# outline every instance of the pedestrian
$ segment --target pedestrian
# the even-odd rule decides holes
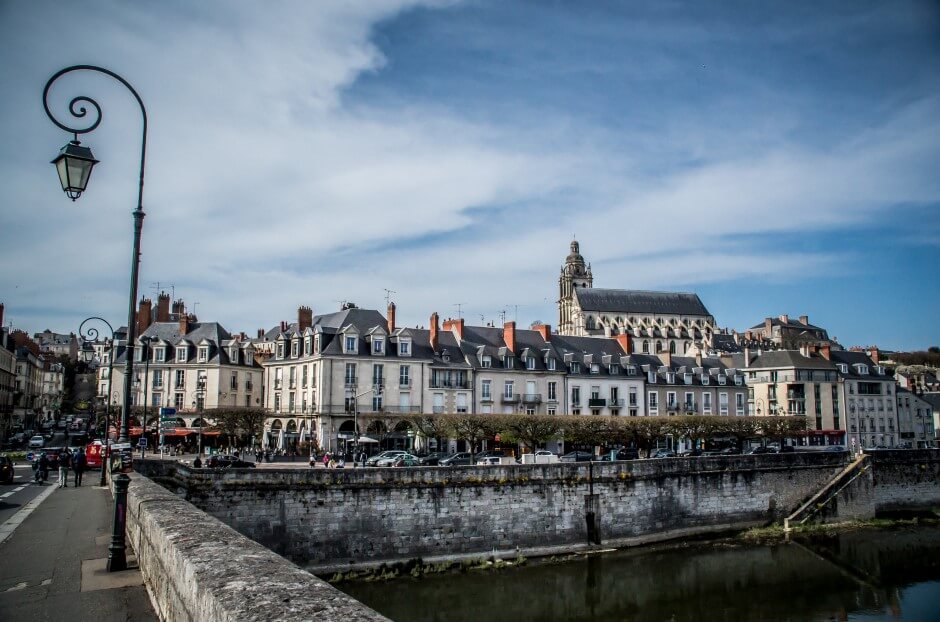
[[[68,472],[70,467],[71,456],[67,450],[63,450],[58,457],[58,488],[67,487]]]
[[[323,461],[324,467],[328,467],[331,459],[330,454],[329,452],[325,452],[323,456]]]
[[[81,486],[83,474],[86,466],[86,458],[84,452],[77,449],[72,457],[72,467],[74,474],[74,483],[76,487]]]
[[[193,467],[196,468],[201,468],[202,466],[202,462],[198,454],[193,462]]]

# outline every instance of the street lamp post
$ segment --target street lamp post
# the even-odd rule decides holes
[[[133,368],[133,358],[136,335],[135,308],[138,286],[141,234],[145,214],[142,207],[147,135],[147,113],[142,100],[134,88],[121,76],[107,69],[92,65],[74,65],[58,71],[47,82],[43,91],[43,104],[46,114],[55,125],[72,134],[74,138],[64,147],[52,162],[56,167],[63,190],[74,201],[85,191],[93,167],[97,163],[89,148],[81,146],[78,140],[79,135],[88,133],[97,128],[102,119],[101,108],[95,100],[87,96],[76,96],[70,100],[68,110],[72,117],[82,120],[87,114],[86,103],[94,108],[94,115],[87,127],[75,128],[60,122],[50,110],[48,98],[53,83],[63,75],[78,71],[90,71],[106,75],[118,81],[133,95],[139,106],[142,117],[142,130],[137,205],[133,213],[134,222],[128,309],[123,401],[119,442],[127,442],[129,437],[129,417]],[[108,571],[126,570],[125,522],[126,504],[115,501],[111,543],[109,547]]]
[[[97,342],[99,338],[99,329],[93,325],[86,328],[86,324],[90,322],[100,322],[106,326],[111,333],[110,350],[108,357],[108,387],[105,394],[106,410],[105,427],[104,431],[105,441],[105,458],[102,458],[101,474],[99,483],[102,487],[107,485],[105,459],[109,455],[110,445],[110,413],[111,397],[110,399],[114,356],[115,353],[114,348],[115,340],[113,327],[105,319],[98,317],[91,317],[84,320],[79,327],[79,334],[84,342]]]

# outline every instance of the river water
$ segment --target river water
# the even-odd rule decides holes
[[[336,586],[397,622],[612,621],[839,621],[900,620],[914,622],[940,621],[940,528],[922,527],[891,530],[857,531],[809,541],[750,546],[734,540],[597,554],[559,563],[533,562],[518,568],[428,576],[420,579],[403,578],[382,582],[343,583]]]

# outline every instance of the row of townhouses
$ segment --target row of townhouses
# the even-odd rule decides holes
[[[898,386],[879,363],[877,349],[861,352],[846,350],[806,316],[769,318],[741,333],[717,328],[713,316],[695,293],[595,289],[591,267],[573,240],[559,277],[558,331],[542,323],[523,330],[510,321],[501,326],[470,326],[461,318],[442,321],[432,313],[428,329],[397,326],[395,303],[389,304],[386,314],[345,302],[337,312],[315,315],[310,307],[299,307],[296,320],[258,331],[256,337],[230,333],[216,322],[201,322],[165,293],[159,295],[155,314],[150,299],[142,299],[138,314],[132,403],[176,409],[181,428],[203,423],[212,409],[223,407],[262,407],[269,413],[265,434],[289,443],[308,438],[331,450],[354,433],[356,417],[380,415],[395,428],[394,415],[448,413],[642,416],[684,414],[807,417],[806,443],[869,446],[926,445],[935,441],[935,414],[927,400]],[[116,342],[103,341],[91,346],[99,363],[99,396],[122,403],[124,352],[122,341],[127,329],[118,329]],[[409,427],[404,424],[391,433],[405,440]],[[107,377],[113,361],[113,383]]]

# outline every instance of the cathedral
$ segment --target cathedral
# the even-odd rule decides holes
[[[714,319],[697,295],[693,293],[667,292],[594,288],[591,267],[580,254],[579,243],[573,240],[559,278],[559,316],[558,333],[564,335],[609,337],[624,334],[630,334],[634,353],[658,354],[665,352],[682,355],[703,347],[707,349],[715,332]]]

